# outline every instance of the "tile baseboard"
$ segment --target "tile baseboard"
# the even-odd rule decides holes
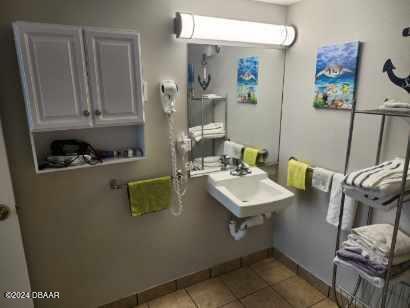
[[[132,308],[139,304],[143,304],[160,297],[176,291],[177,290],[187,288],[197,283],[231,272],[240,268],[249,266],[265,259],[271,257],[279,261],[292,271],[315,287],[324,295],[332,299],[333,295],[331,291],[331,287],[304,268],[295,262],[290,258],[278,250],[273,248],[264,249],[239,258],[228,261],[197,272],[192,273],[168,282],[152,287],[140,292],[137,292],[133,295],[126,297],[105,305],[100,306],[100,308]]]
[[[132,308],[139,304],[143,304],[154,299],[168,294],[180,289],[186,288],[194,284],[222,275],[240,268],[241,267],[250,265],[256,263],[265,258],[272,256],[272,248],[267,248],[245,256],[225,262],[197,272],[192,273],[168,282],[152,287],[128,297],[119,299],[111,303],[100,306],[100,308]]]

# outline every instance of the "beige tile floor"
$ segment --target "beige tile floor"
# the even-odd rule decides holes
[[[248,267],[243,267],[234,271],[209,280],[204,281],[156,299],[144,304],[138,306],[135,308],[204,308],[309,308],[337,308],[336,304],[330,300],[307,282],[298,276],[284,265],[273,259],[269,258],[261,261]]]

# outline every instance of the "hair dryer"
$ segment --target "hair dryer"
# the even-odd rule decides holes
[[[166,114],[170,114],[176,112],[176,98],[179,94],[179,90],[178,86],[175,81],[171,80],[165,80],[161,82],[160,87],[160,91],[161,101],[164,111]]]
[[[186,192],[188,180],[187,152],[190,151],[191,144],[190,139],[183,134],[180,141],[177,140],[176,133],[175,122],[176,102],[176,98],[179,93],[178,85],[172,80],[165,80],[160,83],[160,93],[162,106],[165,113],[167,115],[169,127],[169,140],[171,163],[171,168],[172,182],[176,197],[177,202],[176,207],[172,206],[170,211],[176,216],[181,215],[183,208],[183,197]],[[178,148],[181,155],[182,169],[178,169],[177,148]]]

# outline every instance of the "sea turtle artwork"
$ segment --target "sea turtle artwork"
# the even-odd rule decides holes
[[[406,91],[410,94],[410,74],[406,77],[400,77],[396,75],[394,71],[396,68],[393,63],[391,59],[387,59],[383,67],[383,72],[387,74],[387,76],[392,83]],[[404,29],[402,33],[403,37],[410,37],[410,27]]]
[[[318,49],[316,65],[315,82],[315,94],[313,104],[314,108],[325,109],[351,109],[355,94],[357,70],[360,43],[356,41],[346,43],[323,46]]]
[[[238,60],[237,83],[237,102],[241,103],[252,104],[257,104],[257,95],[259,68],[259,58],[255,56],[250,56],[252,57],[241,58]]]

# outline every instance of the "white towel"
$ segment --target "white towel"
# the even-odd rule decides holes
[[[315,168],[313,169],[312,182],[312,187],[313,187],[324,192],[329,192],[330,187],[334,173],[328,170],[321,168]]]
[[[213,122],[215,123],[210,123],[203,126],[204,131],[211,129],[217,129],[224,128],[224,123],[220,122]],[[189,128],[189,131],[192,132],[197,131],[201,132],[202,130],[202,126],[197,126]]]
[[[378,288],[383,288],[385,282],[383,278],[379,277],[372,276],[368,274],[356,267],[352,264],[341,259],[336,256],[333,261],[336,264],[345,268],[353,271],[358,273],[361,277],[369,282],[369,283]]]
[[[203,98],[208,99],[212,99],[210,100],[215,99],[223,99],[224,97],[214,94],[206,94],[202,96]]]
[[[244,146],[241,144],[236,143],[231,141],[225,141],[224,144],[224,155],[226,155],[232,158],[241,159],[242,155],[242,150]]]
[[[394,160],[385,162],[376,166],[356,171],[349,174],[346,179],[346,184],[355,186],[361,189],[367,190],[373,195],[382,198],[399,192],[401,187],[401,181],[404,164],[404,160],[400,158],[395,158]],[[410,188],[410,171],[408,171],[406,186],[406,188]]]
[[[383,106],[389,108],[405,108],[409,109],[410,107],[410,103],[403,102],[397,101],[391,99],[384,102]]]
[[[342,185],[345,178],[343,174],[337,173],[333,177],[329,206],[326,219],[328,223],[337,227],[339,222],[339,218],[341,202],[342,195],[343,189]],[[356,208],[357,206],[354,200],[347,196],[345,196],[343,216],[342,223],[342,230],[346,231],[351,229],[353,225],[356,214]]]
[[[203,139],[217,139],[226,137],[224,132],[216,132],[214,133],[209,133],[202,135],[201,133],[197,134],[191,134],[191,137],[195,140],[193,141],[198,142],[202,140]]]
[[[219,156],[206,156],[208,157],[204,157],[204,167],[220,167],[222,166],[221,157]],[[196,166],[202,166],[202,158],[196,158],[195,160],[194,158],[193,164]]]
[[[352,233],[348,235],[348,239],[342,244],[343,248],[355,248],[359,247],[363,250],[362,255],[367,255],[368,257],[381,264],[387,265],[388,261],[389,255],[381,251],[376,244],[369,245],[368,241],[362,238],[358,235]],[[395,255],[393,259],[393,265],[398,265],[406,262],[410,260],[410,253],[407,254]]]
[[[378,109],[383,110],[389,111],[398,112],[410,113],[410,109],[409,108],[393,107],[388,107],[384,105],[382,105],[378,107]]]
[[[225,137],[225,132],[224,123],[220,122],[216,122],[214,123],[210,123],[206,125],[202,126],[197,126],[189,128],[189,133],[191,137],[192,138],[193,138],[195,142],[198,142],[203,139],[212,139],[221,138]]]
[[[393,226],[389,224],[374,224],[356,228],[352,230],[352,234],[356,235],[368,246],[378,250],[387,256],[390,251],[390,247],[392,239],[393,231]],[[397,257],[410,254],[410,237],[406,235],[406,234],[399,230],[395,247],[395,256]]]
[[[397,206],[399,197],[400,197],[400,193],[397,193],[380,197],[376,194],[373,194],[371,191],[360,189],[354,186],[344,185],[345,194],[356,200],[361,202],[366,205],[387,211]],[[410,197],[406,196],[403,201],[404,205],[407,206],[410,202]]]

